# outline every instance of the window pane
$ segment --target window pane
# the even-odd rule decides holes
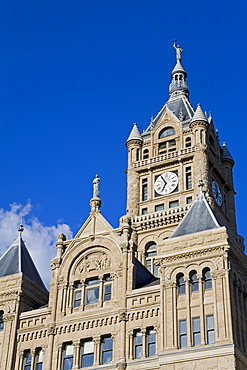
[[[195,332],[199,332],[200,330],[200,319],[198,318],[193,318],[193,331]]]
[[[88,342],[84,342],[83,349],[83,354],[86,354],[94,352],[94,342],[92,341],[86,341]]]
[[[186,320],[183,320],[179,322],[180,334],[186,334],[187,332]]]
[[[202,343],[201,342],[200,332],[198,333],[194,333],[193,338],[194,342],[194,346],[198,346]]]
[[[210,331],[209,333],[208,331],[207,342],[209,344],[214,344],[215,342],[214,331]]]
[[[104,352],[102,356],[102,364],[106,364],[112,362],[112,351],[106,351],[108,352]]]
[[[91,354],[83,355],[82,360],[82,367],[86,367],[93,366],[94,360],[94,355],[93,353]]]
[[[73,365],[73,357],[69,357],[71,358],[66,358],[64,359],[64,363],[63,370],[68,370],[72,369]]]
[[[154,356],[156,351],[156,347],[155,343],[152,343],[148,345],[148,356]]]
[[[100,280],[99,282],[99,279],[92,279],[94,280],[90,280],[87,282],[87,286],[90,286],[99,284]]]
[[[142,344],[142,333],[140,332],[136,332],[136,339],[135,337],[136,341],[137,346],[138,344]]]
[[[180,348],[186,348],[187,346],[187,335],[184,335],[180,337]]]
[[[142,357],[142,346],[136,346],[135,351],[135,358],[137,359]]]
[[[87,289],[86,294],[86,303],[87,305],[92,304],[94,304],[98,302],[99,298],[99,287],[91,289]]]
[[[213,315],[209,316],[207,316],[206,319],[207,330],[213,330],[214,328],[214,324]]]
[[[38,363],[36,366],[36,370],[42,370],[43,363],[42,365],[42,363]]]

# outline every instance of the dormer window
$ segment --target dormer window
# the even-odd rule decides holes
[[[174,135],[175,133],[175,131],[173,127],[168,127],[164,129],[159,133],[159,139]]]

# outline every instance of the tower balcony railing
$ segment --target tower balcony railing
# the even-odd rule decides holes
[[[176,158],[182,155],[188,154],[196,151],[195,147],[189,147],[180,150],[168,153],[142,160],[134,162],[132,167],[134,168],[138,168],[144,166],[153,164],[158,163],[162,161],[171,159]]]
[[[173,219],[175,223],[177,221],[178,221],[183,218],[183,217],[187,212],[191,206],[191,204],[188,204],[183,206],[171,208],[164,210],[137,216],[133,216],[133,222],[136,223],[149,222],[164,219],[162,220]]]

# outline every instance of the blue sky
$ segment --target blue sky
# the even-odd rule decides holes
[[[194,107],[200,102],[203,109],[212,112],[215,127],[219,132],[221,142],[226,142],[236,162],[234,169],[238,228],[239,233],[246,237],[246,163],[245,156],[247,136],[246,121],[246,69],[247,3],[243,1],[201,1],[125,0],[127,1],[109,0],[31,1],[1,0],[0,5],[0,113],[1,134],[0,157],[0,220],[6,220],[6,216],[16,216],[1,246],[1,252],[16,236],[16,225],[19,215],[24,213],[27,233],[36,227],[36,239],[31,239],[28,247],[42,271],[45,262],[49,271],[49,260],[54,254],[53,236],[48,240],[49,252],[44,253],[44,262],[40,256],[46,247],[44,241],[39,244],[38,239],[56,233],[63,225],[69,236],[77,231],[88,216],[94,175],[98,173],[101,179],[102,213],[114,227],[118,227],[118,219],[125,213],[127,152],[124,144],[135,121],[143,131],[148,125],[151,116],[155,115],[167,100],[170,75],[175,63],[175,55],[171,40],[177,39],[184,50],[183,65],[187,71],[191,102]]]

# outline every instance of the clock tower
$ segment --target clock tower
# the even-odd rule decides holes
[[[128,179],[127,212],[133,219],[133,224],[138,236],[138,254],[144,264],[147,254],[146,245],[155,240],[159,252],[159,245],[158,240],[170,237],[193,203],[200,191],[198,184],[203,184],[203,191],[208,203],[214,212],[219,224],[227,227],[232,233],[236,234],[236,226],[232,172],[234,161],[225,143],[221,146],[219,142],[218,134],[214,127],[212,117],[204,112],[200,104],[194,109],[189,99],[189,90],[187,82],[187,74],[181,63],[183,50],[174,42],[174,47],[176,51],[176,64],[171,73],[171,82],[169,88],[169,99],[151,122],[145,131],[141,135],[136,124],[135,124],[127,140],[128,156]]]

